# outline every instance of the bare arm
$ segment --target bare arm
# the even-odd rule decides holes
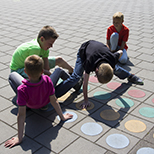
[[[55,109],[57,113],[61,119],[62,120],[64,121],[72,118],[74,116],[68,113],[64,115],[63,114],[61,108],[57,99],[55,95],[51,95],[53,96],[50,96],[50,101],[52,105]]]
[[[50,76],[51,74],[52,73],[48,70],[50,70],[48,58],[43,58],[44,64],[44,74]]]
[[[119,59],[120,59],[123,53],[123,51],[121,50],[116,51],[120,54]]]
[[[110,50],[110,40],[107,40],[106,45]]]
[[[22,141],[24,129],[24,125],[26,114],[26,106],[19,106],[18,111],[17,119],[18,127],[18,137],[13,137],[12,139],[5,142],[5,147],[9,147],[10,148],[16,145],[21,143]]]
[[[87,90],[89,78],[89,74],[85,73],[84,78],[83,85],[83,89],[84,101],[81,105],[82,108],[87,108],[90,104],[88,101],[88,92],[87,91],[89,90]]]

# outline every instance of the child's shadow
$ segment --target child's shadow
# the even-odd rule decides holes
[[[53,121],[56,117],[56,115],[50,120],[46,118],[41,116],[42,115],[37,114],[39,111],[36,113],[34,112],[30,109],[28,109],[27,112],[27,116],[25,122],[25,135],[23,139],[23,142],[19,145],[22,149],[22,150],[26,151],[31,150],[31,154],[32,153],[41,148],[42,146],[43,145],[49,149],[51,150],[46,150],[45,154],[46,153],[51,153],[52,148],[50,142],[51,144],[51,141],[56,139],[58,135],[59,131],[63,125],[64,122],[62,121],[60,121],[56,126],[55,123],[54,124]],[[10,112],[12,113],[16,115],[17,115],[19,109],[15,108]]]
[[[85,110],[89,113],[88,116],[90,116],[97,121],[102,122],[108,126],[112,128],[114,128],[118,127],[121,120],[123,120],[123,117],[126,115],[130,108],[129,104],[121,96],[130,88],[131,84],[132,83],[126,84],[127,83],[122,83],[118,88],[111,92],[106,94],[100,95],[100,97],[105,97],[105,99],[107,95],[111,95],[111,99],[110,97],[106,102],[106,103],[100,103],[102,102],[94,97],[89,97],[89,101],[93,102],[94,106],[94,108],[90,110]],[[107,104],[108,102],[112,100],[113,99],[119,99],[123,105],[125,107],[122,107],[119,109],[115,110],[112,106]],[[109,114],[113,114],[113,116],[109,115],[107,118],[107,115],[101,116],[101,114],[104,110],[104,113],[102,115],[106,113]],[[74,105],[72,107],[76,110],[80,110],[76,107],[76,103],[79,103],[77,102],[72,104]],[[80,100],[79,102],[83,101],[84,100]],[[97,104],[102,104],[98,106],[99,105]],[[104,101],[106,100],[101,100]]]

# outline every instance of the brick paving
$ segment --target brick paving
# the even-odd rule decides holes
[[[139,112],[140,109],[147,107],[154,109],[154,104],[151,100],[154,99],[154,32],[153,28],[154,22],[153,18],[154,10],[154,0],[115,0],[53,0],[0,0],[1,5],[0,22],[0,154],[22,154],[26,153],[41,154],[53,154],[57,153],[64,154],[101,154],[135,154],[140,148],[147,147],[154,148],[154,117],[148,117],[142,116]],[[9,85],[7,80],[10,72],[9,65],[12,55],[17,46],[24,42],[29,41],[37,36],[38,31],[45,25],[52,25],[56,30],[60,36],[55,43],[53,48],[50,51],[50,56],[61,56],[74,67],[76,55],[78,49],[82,43],[88,40],[97,40],[106,43],[106,28],[112,24],[112,15],[118,11],[123,12],[125,17],[124,23],[130,30],[130,35],[128,43],[129,48],[128,51],[129,60],[127,65],[122,66],[126,69],[140,77],[144,82],[144,86],[132,85],[125,80],[121,80],[114,76],[112,81],[123,84],[123,89],[110,90],[106,85],[89,82],[90,89],[89,92],[89,99],[96,106],[91,110],[87,111],[83,111],[76,108],[76,103],[83,100],[83,93],[76,94],[73,90],[70,90],[71,98],[61,103],[63,111],[70,111],[76,113],[78,117],[77,120],[71,123],[63,123],[58,121],[54,110],[45,112],[38,110],[28,110],[26,115],[25,136],[21,145],[16,146],[11,149],[4,147],[4,142],[17,134],[17,107],[12,103],[15,98],[15,94]],[[126,136],[129,140],[129,146],[119,149],[109,146],[106,142],[106,138],[112,134],[121,134]],[[82,125],[87,122],[95,122],[102,126],[103,130],[101,133],[95,136],[89,136],[82,133],[80,129]],[[125,127],[125,123],[130,120],[137,120],[142,122],[146,125],[146,129],[142,132],[136,133],[128,131]],[[111,121],[105,120],[100,117],[100,112],[106,109],[115,110],[120,114],[119,120]],[[114,103],[119,98],[129,98],[134,102],[134,106],[127,108],[121,108]],[[97,91],[101,90],[109,93],[112,96],[106,100],[99,100],[94,98],[93,94]],[[144,92],[145,96],[141,98],[134,98],[129,95],[127,91],[136,89]]]

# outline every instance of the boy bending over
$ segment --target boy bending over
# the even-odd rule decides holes
[[[57,92],[56,91],[56,96],[59,97],[63,95],[81,79],[83,75],[84,70],[85,72],[83,85],[84,101],[81,107],[85,108],[89,106],[87,90],[88,83],[90,72],[96,71],[95,72],[99,82],[101,83],[105,83],[109,82],[112,78],[114,73],[118,78],[123,79],[127,78],[130,82],[129,78],[133,75],[131,73],[119,66],[119,71],[115,73],[115,66],[117,63],[119,59],[122,55],[124,51],[120,50],[118,52],[112,53],[109,48],[105,45],[103,43],[92,40],[91,40],[82,44],[77,55],[76,65],[72,74],[68,79],[64,81],[55,88]],[[142,83],[142,80],[137,77],[141,83]],[[133,79],[131,82],[136,83]]]
[[[24,125],[26,114],[26,107],[37,109],[42,107],[46,105],[50,102],[55,109],[57,113],[63,121],[64,121],[73,117],[73,115],[69,114],[67,114],[63,115],[61,108],[54,93],[55,93],[55,90],[52,82],[50,78],[46,75],[42,75],[44,66],[43,59],[36,55],[32,55],[32,56],[27,57],[25,61],[25,72],[28,76],[28,77],[27,81],[25,78],[22,82],[24,83],[17,88],[18,94],[17,103],[19,107],[18,108],[17,122],[18,124],[18,135],[17,137],[13,137],[12,139],[5,142],[5,147],[9,147],[11,148],[13,146],[21,143],[23,137]]]

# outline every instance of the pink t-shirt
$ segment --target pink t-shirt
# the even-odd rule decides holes
[[[55,90],[53,84],[51,80],[48,76],[42,74],[41,79],[38,83],[32,83],[25,79],[22,82],[24,83],[17,88],[18,92],[17,104],[20,106],[28,106],[26,107],[37,109],[42,107],[46,105],[50,102],[49,96],[53,95],[55,92]]]

